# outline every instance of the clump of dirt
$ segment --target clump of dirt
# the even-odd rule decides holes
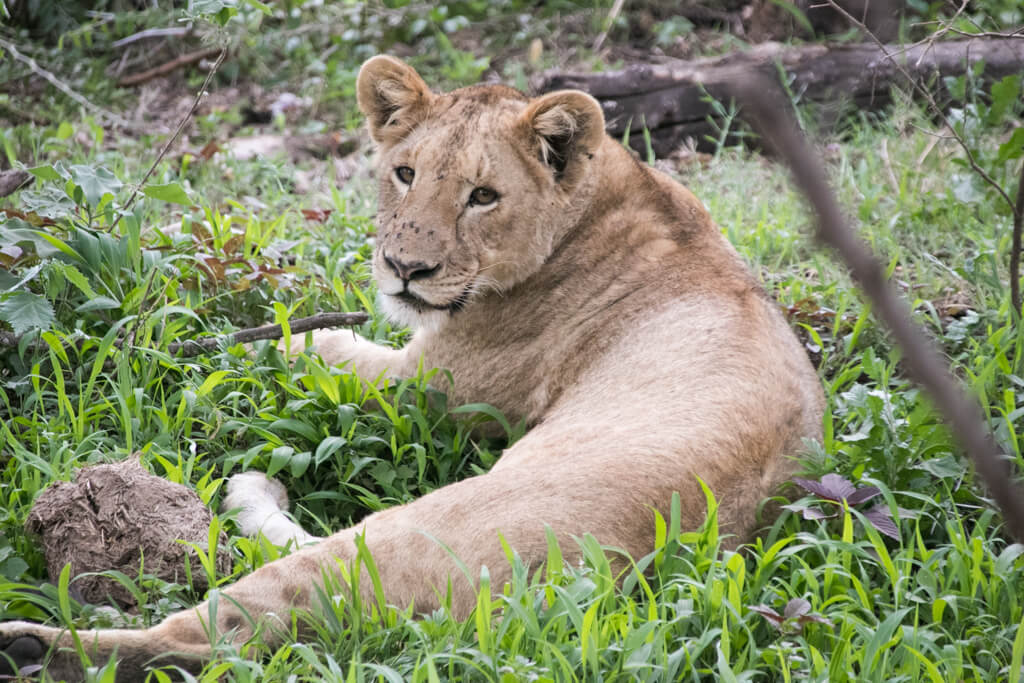
[[[193,542],[207,550],[211,513],[191,489],[147,473],[136,456],[119,463],[90,466],[78,471],[73,482],[56,482],[38,496],[26,522],[26,529],[41,538],[50,578],[56,582],[65,564],[71,563],[71,577],[90,572],[117,570],[131,577],[137,576],[141,564],[144,572],[170,582],[186,582],[186,563],[190,563],[193,588],[201,592],[208,588],[207,579],[194,549],[178,540]],[[129,591],[113,579],[101,576],[82,576],[73,582],[83,598],[90,603],[106,603],[110,598],[125,609],[136,605]],[[222,534],[218,547],[217,572],[230,572],[231,560],[226,548],[226,537]]]

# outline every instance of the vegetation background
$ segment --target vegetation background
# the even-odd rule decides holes
[[[546,69],[604,70],[632,62],[715,55],[745,49],[765,35],[794,42],[864,40],[855,29],[811,26],[801,4],[472,0],[442,3],[221,0],[72,2],[9,0],[0,12],[0,169],[30,168],[30,183],[0,204],[0,617],[44,620],[74,628],[151,624],[204,598],[188,583],[167,583],[140,570],[113,576],[137,597],[134,611],[82,603],[68,574],[49,584],[40,548],[22,527],[36,494],[85,465],[122,460],[136,452],[151,472],[192,488],[215,510],[227,475],[247,469],[263,470],[285,482],[302,525],[326,531],[489,467],[522,431],[491,408],[450,406],[418,377],[399,383],[351,374],[309,355],[291,363],[267,343],[252,353],[228,343],[191,359],[168,352],[171,343],[326,311],[367,311],[361,335],[399,345],[407,336],[377,314],[369,270],[375,190],[352,88],[360,62],[382,51],[407,59],[438,89],[493,79],[525,89]],[[196,680],[696,680],[1019,681],[1024,668],[1024,546],[1014,543],[924,395],[907,382],[895,349],[841,268],[810,241],[811,220],[782,167],[722,135],[686,145],[668,159],[648,159],[692,188],[788,315],[820,371],[828,399],[824,443],[810,445],[802,498],[740,552],[721,551],[713,507],[701,530],[680,529],[670,510],[658,529],[659,547],[618,583],[597,540],[582,537],[586,566],[565,566],[556,547],[543,569],[517,567],[512,586],[491,586],[482,572],[477,612],[468,619],[340,602],[327,585],[316,614],[294,616],[317,634],[273,650],[257,639],[239,652],[224,646]],[[974,71],[928,85],[944,107],[945,121],[906,93],[882,112],[855,111],[828,128],[792,93],[804,129],[817,140],[844,206],[961,378],[979,400],[1005,454],[1021,465],[1022,330],[1007,287],[1013,210],[995,187],[1014,197],[1024,152],[1021,76],[990,83]],[[1014,31],[1024,24],[1024,9],[1014,0],[951,3],[910,1],[891,39],[903,43],[969,33]],[[227,583],[290,550],[229,534],[230,572],[203,563],[211,586]],[[132,87],[124,80],[184,55],[193,61]],[[507,439],[476,440],[471,428],[483,418],[501,422]],[[93,662],[90,677],[112,681],[117,662]],[[214,518],[210,539],[233,524],[228,514]],[[209,93],[189,118],[195,94],[209,77]],[[748,139],[753,135],[731,114],[724,124]],[[966,161],[968,150],[993,182],[988,184]],[[162,156],[157,154],[183,120],[184,130]],[[152,681],[181,675],[156,669]]]

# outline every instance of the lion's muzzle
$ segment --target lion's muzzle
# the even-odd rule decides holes
[[[429,264],[422,261],[414,261],[406,262],[394,257],[384,254],[383,258],[388,267],[407,285],[410,281],[426,279],[436,274],[440,271],[441,267],[440,263]]]

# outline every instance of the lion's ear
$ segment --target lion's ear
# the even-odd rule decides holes
[[[600,106],[594,98],[580,91],[566,90],[553,92],[532,100],[521,116],[521,121],[538,140],[541,160],[552,168],[557,178],[561,179],[579,155],[592,153],[600,144],[604,135],[604,117]]]
[[[377,56],[368,60],[362,65],[357,80],[357,97],[359,108],[367,118],[371,137],[378,143],[396,143],[406,136],[426,115],[427,108],[434,96],[415,70],[400,60],[386,56]]]

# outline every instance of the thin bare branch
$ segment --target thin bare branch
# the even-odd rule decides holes
[[[950,27],[948,30],[951,33],[971,38],[1009,38],[1024,39],[1024,27],[1021,27],[1009,33],[993,32],[968,32]]]
[[[142,189],[172,145],[180,135],[183,129],[198,108],[202,98],[216,73],[222,64],[227,54],[227,46],[221,48],[218,57],[208,73],[201,87],[197,93],[189,110],[181,119],[173,134],[169,137],[138,185],[134,187],[133,191],[124,207],[123,211],[119,213],[111,227],[112,232],[124,213],[130,210]]]
[[[118,40],[111,44],[113,48],[121,48],[139,41],[158,38],[175,37],[184,37],[192,31],[191,25],[183,27],[153,28],[144,30]]]
[[[32,72],[46,80],[61,92],[102,119],[136,133],[153,133],[152,129],[141,126],[95,104],[52,73],[42,67],[31,57],[21,53],[14,44],[0,37],[0,47],[4,48],[15,59],[26,65]]]
[[[185,356],[194,356],[216,349],[222,344],[230,345],[268,339],[278,339],[284,336],[282,325],[268,325],[260,327],[244,329],[224,336],[204,338],[171,343],[168,347],[169,354],[180,353]],[[312,330],[332,327],[360,325],[368,320],[368,315],[364,313],[336,313],[322,313],[308,317],[289,321],[290,334],[302,334]]]
[[[624,4],[624,0],[614,0],[604,24],[604,28],[595,41],[592,50],[598,52],[606,39],[616,19],[621,11]]]
[[[278,339],[284,336],[282,325],[267,325],[254,328],[248,328],[224,335],[169,343],[168,352],[172,354],[180,353],[187,357],[193,356],[216,349],[223,345],[230,345],[268,339]],[[328,312],[289,321],[290,333],[297,335],[313,330],[334,327],[348,327],[363,324],[368,320],[368,314],[360,312],[343,313],[339,312]],[[0,348],[14,348],[21,342],[22,337],[11,332],[0,330]],[[124,340],[117,340],[114,345],[119,348],[126,347]],[[79,339],[76,345],[80,346],[83,340]],[[132,346],[130,341],[127,346]]]
[[[902,351],[902,360],[911,378],[927,390],[939,412],[951,427],[954,436],[974,462],[975,468],[1002,512],[1011,535],[1019,542],[1024,540],[1024,494],[1016,482],[1018,474],[987,428],[979,406],[949,372],[947,362],[929,338],[912,322],[909,306],[886,280],[884,268],[865,244],[848,226],[834,194],[829,186],[825,168],[795,124],[787,102],[780,91],[766,93],[765,82],[754,82],[748,78],[736,85],[735,96],[751,117],[751,121],[772,147],[790,166],[795,181],[817,213],[818,239],[837,251],[850,270],[853,277],[871,301],[876,315],[884,322]]]

